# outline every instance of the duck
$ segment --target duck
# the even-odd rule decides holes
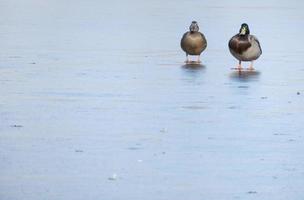
[[[260,43],[256,36],[250,34],[250,30],[248,24],[244,23],[243,23],[240,28],[239,33],[235,35],[230,39],[228,44],[230,52],[239,62],[237,68],[240,72],[243,69],[241,63],[242,61],[251,62],[249,69],[253,71],[254,70],[253,66],[253,62],[259,58],[262,54],[262,51]]]
[[[199,32],[199,27],[197,22],[196,21],[192,21],[190,27],[189,26],[189,31],[183,34],[180,45],[181,45],[182,50],[186,53],[186,59],[185,63],[189,63],[189,55],[199,56],[197,58],[197,63],[201,63],[200,58],[200,54],[206,49],[207,45],[207,41],[203,33]]]

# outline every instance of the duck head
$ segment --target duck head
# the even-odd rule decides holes
[[[190,25],[189,29],[191,33],[196,32],[200,31],[199,30],[199,27],[196,21],[192,21],[191,25]]]
[[[249,26],[245,23],[244,22],[241,26],[239,33],[241,35],[246,35],[250,34]]]

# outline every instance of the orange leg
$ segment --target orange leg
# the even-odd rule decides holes
[[[201,63],[200,59],[200,55],[198,55],[197,59],[197,63]]]
[[[189,57],[187,53],[186,56],[186,61],[185,62],[186,64],[189,63]]]
[[[249,68],[250,71],[254,71],[255,69],[253,67],[253,62],[252,60]]]
[[[239,63],[237,69],[240,71],[242,71],[241,61],[239,61]]]

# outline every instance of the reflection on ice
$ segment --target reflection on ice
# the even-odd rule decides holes
[[[182,68],[192,70],[202,70],[206,68],[206,66],[201,64],[193,63],[186,63],[188,64],[182,65]]]
[[[234,71],[230,74],[230,78],[233,79],[237,80],[238,81],[257,81],[259,79],[260,73],[259,71]]]

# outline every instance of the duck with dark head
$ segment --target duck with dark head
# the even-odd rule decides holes
[[[197,22],[193,20],[189,28],[189,31],[184,34],[181,40],[181,46],[182,50],[186,53],[186,63],[189,63],[189,55],[193,55],[198,56],[197,61],[197,63],[201,63],[200,58],[200,54],[205,50],[207,46],[207,42],[205,36],[200,32],[199,31],[199,27]]]
[[[231,53],[239,62],[237,68],[240,72],[243,69],[241,65],[242,60],[243,61],[250,61],[251,63],[249,69],[249,70],[253,71],[254,70],[253,65],[253,61],[259,58],[262,53],[262,50],[259,41],[254,35],[250,35],[250,31],[249,26],[245,23],[243,23],[240,28],[239,33],[232,37],[229,42],[228,46]]]

